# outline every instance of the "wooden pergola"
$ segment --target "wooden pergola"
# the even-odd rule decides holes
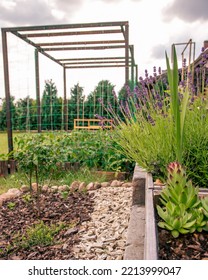
[[[40,92],[39,75],[39,53],[40,53],[61,66],[63,69],[64,101],[64,118],[65,130],[68,130],[68,115],[66,89],[66,69],[87,68],[125,67],[125,85],[129,85],[129,68],[131,68],[131,82],[136,83],[138,79],[138,73],[134,58],[134,46],[129,44],[129,25],[128,21],[120,21],[118,22],[106,22],[94,23],[72,24],[37,26],[32,26],[5,28],[2,28],[2,43],[5,86],[5,92],[7,108],[7,122],[8,140],[9,152],[13,150],[12,125],[10,94],[9,69],[8,57],[7,34],[9,32],[13,34],[35,48],[35,62],[36,84],[37,116],[38,132],[41,132]],[[115,49],[124,49],[123,56],[78,57],[71,57],[70,52],[74,51],[103,50],[107,49],[108,51]],[[92,37],[96,36],[103,37],[111,37],[111,39],[95,40],[84,40],[80,39],[76,41],[72,40],[73,36],[77,38],[82,38],[86,35]],[[118,39],[114,37],[120,36]]]

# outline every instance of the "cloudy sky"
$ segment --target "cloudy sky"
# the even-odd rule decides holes
[[[151,74],[153,66],[165,68],[165,62],[164,55],[166,50],[170,54],[170,48],[173,43],[179,43],[186,42],[191,38],[196,44],[196,57],[198,56],[203,45],[204,40],[208,40],[208,0],[96,0],[0,0],[0,27],[7,27],[72,23],[104,22],[111,21],[129,21],[130,44],[134,44],[135,54],[135,60],[138,65],[139,75],[144,76],[144,70],[147,69]],[[9,37],[9,54],[11,78],[11,94],[20,97],[29,94],[34,97],[34,54],[32,48],[21,43],[17,38]],[[102,79],[107,79],[116,85],[116,90],[120,89],[124,82],[124,70],[119,68],[113,69],[102,69],[96,69],[67,71],[67,90],[69,95],[70,88],[78,82],[84,89],[86,94],[93,90],[97,83]],[[58,88],[60,95],[62,91],[62,69],[43,58],[41,61],[41,87],[43,90],[44,80],[52,78]],[[2,64],[2,53],[0,55],[0,98],[4,96],[4,84]],[[181,48],[177,47],[178,55],[180,59]],[[2,46],[0,45],[0,52],[2,52]]]

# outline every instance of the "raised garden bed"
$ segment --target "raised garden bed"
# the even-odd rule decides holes
[[[145,218],[146,222],[145,231],[145,240],[144,259],[152,260],[156,259],[167,260],[178,260],[182,259],[186,260],[190,260],[194,259],[199,260],[204,259],[208,259],[208,233],[206,232],[181,235],[177,238],[174,238],[170,233],[170,232],[162,229],[157,226],[157,222],[160,220],[155,210],[155,205],[158,201],[159,195],[162,189],[162,186],[157,186],[153,184],[153,180],[151,174],[146,173],[145,201],[146,213]],[[199,196],[203,196],[208,195],[208,189],[200,189]]]

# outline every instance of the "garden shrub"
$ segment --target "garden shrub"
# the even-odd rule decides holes
[[[207,173],[208,161],[208,110],[208,106],[206,97],[193,87],[191,74],[187,72],[187,81],[182,81],[179,86],[177,60],[176,53],[174,53],[174,58],[173,69],[170,69],[169,61],[166,56],[167,64],[169,85],[163,86],[163,75],[158,75],[150,76],[145,71],[145,79],[141,78],[139,84],[132,93],[127,87],[126,100],[117,100],[119,110],[118,114],[112,110],[112,105],[105,108],[114,120],[116,125],[115,130],[115,141],[120,145],[125,156],[133,161],[153,174],[154,178],[158,177],[164,180],[168,177],[166,168],[169,163],[176,160],[185,166],[188,177],[193,180],[194,184],[203,187],[208,187],[208,177]],[[164,90],[167,86],[168,90]]]

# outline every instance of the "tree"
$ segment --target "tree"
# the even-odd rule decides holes
[[[97,115],[104,117],[108,117],[109,116],[108,112],[104,109],[110,106],[112,107],[112,109],[116,111],[117,105],[117,98],[113,89],[114,89],[114,85],[113,85],[107,80],[103,80],[99,82],[94,91],[90,93],[86,101],[87,113],[90,118],[95,118],[96,114]]]
[[[74,119],[81,118],[83,118],[83,114],[84,110],[83,108],[85,104],[84,105],[83,87],[80,87],[78,82],[72,89],[71,87],[70,95],[71,95],[69,100],[68,101],[68,119],[69,129],[73,129]]]
[[[42,119],[41,117],[42,127],[43,130],[47,129],[52,130],[61,128],[62,118],[62,104],[60,104],[60,100],[57,96],[57,89],[55,85],[52,81],[53,80],[46,80],[45,83],[45,88],[43,94],[43,96],[41,102],[41,106],[42,114],[41,112]]]
[[[2,103],[0,111],[0,130],[2,131],[6,130],[6,104],[5,99],[2,99]]]
[[[6,99],[1,99],[3,100],[1,112],[0,110],[0,130],[5,130],[7,128],[6,123],[7,107],[6,103]],[[12,95],[10,98],[11,113],[12,125],[13,130],[14,129],[16,129],[17,114],[16,109],[15,103],[15,99]]]

